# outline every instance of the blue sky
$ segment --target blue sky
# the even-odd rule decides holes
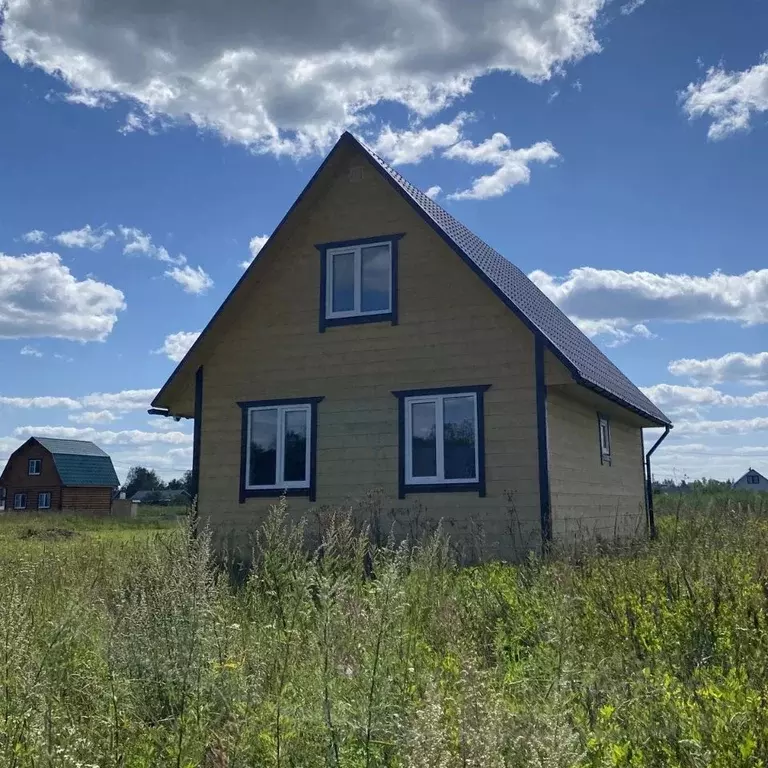
[[[766,264],[765,182],[768,165],[768,6],[764,2],[545,0],[537,4],[492,0],[477,5],[448,0],[386,4],[355,0],[339,19],[325,4],[306,2],[298,16],[288,3],[265,14],[254,4],[233,0],[222,15],[216,3],[158,0],[150,14],[141,2],[1,0],[0,105],[0,351],[6,364],[0,392],[0,461],[31,432],[94,439],[113,454],[121,477],[134,462],[149,463],[169,478],[191,466],[190,425],[167,425],[145,414],[148,401],[242,273],[244,265],[283,215],[341,131],[353,129],[422,189],[434,188],[439,202],[530,275],[677,423],[656,464],[659,475],[737,477],[751,464],[768,475],[768,270]]]

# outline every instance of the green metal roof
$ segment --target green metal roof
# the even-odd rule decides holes
[[[66,486],[100,486],[119,487],[119,482],[112,461],[108,454],[90,441],[71,440],[43,437],[33,438],[50,452],[62,482]]]

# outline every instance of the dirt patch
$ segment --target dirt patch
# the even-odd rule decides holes
[[[68,529],[53,527],[54,528],[40,529],[28,528],[20,534],[19,538],[27,540],[31,539],[51,541],[51,540],[68,539],[78,535],[76,531]]]

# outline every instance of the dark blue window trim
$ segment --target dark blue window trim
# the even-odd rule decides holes
[[[600,455],[601,464],[611,466],[612,464],[612,450],[610,428],[610,419],[605,413],[597,412],[598,430],[598,444]],[[601,420],[606,422],[608,429],[608,452],[606,455],[603,451],[601,429]]]
[[[246,401],[241,401],[237,403],[241,410],[241,441],[239,502],[244,503],[246,498],[273,498],[285,495],[289,497],[302,496],[308,496],[311,502],[316,501],[317,449],[317,405],[325,398],[322,396],[312,397]],[[246,470],[248,415],[249,408],[279,406],[283,405],[310,405],[310,463],[309,472],[310,480],[308,488],[272,489],[261,489],[255,490],[246,488]]]
[[[314,245],[320,253],[319,332],[323,333],[326,328],[348,325],[363,324],[378,322],[389,322],[393,325],[398,325],[398,242],[406,233],[391,234],[351,240],[322,243]],[[392,280],[391,289],[391,312],[340,318],[326,318],[327,267],[328,269],[327,252],[332,249],[388,242],[391,248],[391,276]]]
[[[535,365],[536,401],[538,456],[539,492],[540,502],[540,523],[543,548],[547,549],[552,539],[551,500],[548,454],[547,413],[547,398],[544,355],[544,344],[540,336],[535,336],[535,344],[534,349]]]
[[[204,372],[203,366],[199,366],[196,371],[195,378],[194,418],[193,429],[193,448],[192,471],[192,498],[196,499],[199,493],[200,462],[201,456],[201,441],[203,398]]]
[[[485,423],[484,394],[492,385],[471,385],[391,391],[398,400],[398,498],[404,499],[407,494],[430,493],[477,492],[479,497],[486,497],[485,438]],[[406,398],[433,395],[450,395],[453,394],[475,394],[477,407],[478,467],[478,481],[456,484],[407,484],[405,468],[405,402]]]

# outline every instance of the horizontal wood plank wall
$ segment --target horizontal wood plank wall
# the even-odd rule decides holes
[[[100,515],[109,515],[111,506],[112,489],[105,487],[83,487],[66,487],[62,489],[62,511],[70,513]]]
[[[6,510],[13,510],[14,498],[15,493],[27,493],[27,510],[37,510],[39,493],[44,492],[51,492],[51,510],[60,509],[61,495],[60,479],[56,469],[53,458],[49,452],[38,444],[34,443],[24,447],[11,457],[3,472],[0,487],[6,487]],[[28,463],[30,459],[38,459],[42,461],[40,475],[29,476],[28,471]]]
[[[548,393],[548,414],[551,494],[554,538],[567,547],[596,535],[604,539],[625,538],[643,534],[645,529],[643,458],[640,428],[626,424],[613,416],[610,421],[611,437],[611,464],[601,464],[597,410],[560,394]]]
[[[447,532],[464,546],[470,557],[515,557],[540,543],[533,335],[524,326],[366,162],[362,180],[351,182],[345,163],[329,182],[319,203],[308,212],[298,213],[280,249],[256,265],[253,273],[254,287],[246,310],[228,323],[205,362],[199,513],[221,534],[240,546],[263,521],[273,499],[238,500],[241,420],[237,401],[312,396],[324,396],[318,408],[317,503],[290,498],[290,506],[296,516],[323,505],[345,505],[378,488],[383,496],[385,536],[396,517],[405,530],[416,518],[433,523],[442,518]],[[398,501],[397,401],[391,390],[462,385],[492,385],[485,397],[487,498],[479,498],[477,493],[421,494]],[[404,232],[399,245],[399,325],[386,322],[333,328],[318,333],[320,259],[315,243],[353,239]]]

